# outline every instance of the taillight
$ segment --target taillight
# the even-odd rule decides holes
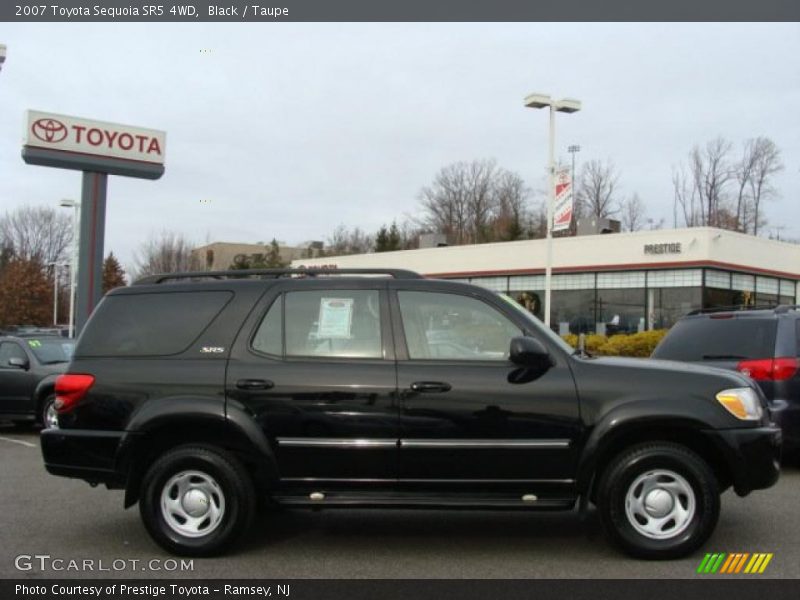
[[[776,381],[787,380],[794,376],[800,367],[800,360],[792,357],[784,357],[782,358],[747,360],[738,363],[736,369],[746,375],[757,381]]]
[[[56,379],[55,388],[56,397],[55,406],[58,413],[66,413],[73,409],[78,402],[84,397],[95,381],[95,377],[87,374],[62,374]]]

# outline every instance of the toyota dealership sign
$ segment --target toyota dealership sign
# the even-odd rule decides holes
[[[163,164],[166,141],[166,132],[86,119],[29,110],[27,114],[24,143],[26,147],[45,149],[80,155],[89,155],[131,161]]]
[[[76,294],[76,331],[80,331],[102,296],[102,269],[104,257],[104,248],[107,183],[109,175],[116,175],[154,180],[159,179],[164,173],[166,133],[162,131],[32,110],[27,110],[24,119],[24,131],[21,155],[25,164],[82,171],[82,186],[80,208],[79,256],[76,264],[71,265],[77,277]]]

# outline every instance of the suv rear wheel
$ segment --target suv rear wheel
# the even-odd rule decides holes
[[[237,539],[247,528],[254,514],[255,497],[251,478],[236,457],[221,449],[211,446],[187,445],[169,451],[155,461],[144,476],[140,506],[140,513],[147,530],[156,542],[169,551],[189,556],[207,556],[220,552]]]
[[[704,543],[713,531],[718,519],[720,507],[719,490],[715,475],[707,463],[686,447],[666,442],[637,445],[624,451],[613,460],[604,471],[598,486],[598,506],[603,525],[610,538],[625,551],[636,557],[654,559],[676,558],[688,554]]]

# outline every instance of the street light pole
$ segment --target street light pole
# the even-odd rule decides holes
[[[571,183],[573,196],[573,200],[576,196],[576,192],[575,191],[576,187],[575,170],[575,154],[581,151],[580,145],[571,145],[568,147],[568,151],[572,156],[572,179]]]
[[[58,268],[61,267],[66,266],[66,263],[51,262],[46,264],[53,267],[54,291],[53,314],[53,325],[56,326],[58,325]]]
[[[70,292],[69,315],[69,339],[73,338],[75,333],[75,309],[76,289],[78,265],[78,255],[79,221],[80,203],[74,200],[68,199],[62,199],[59,205],[66,208],[73,208],[73,235],[72,254],[70,266]]]
[[[555,201],[555,112],[573,113],[581,110],[581,101],[566,98],[554,102],[549,95],[537,94],[531,94],[526,97],[524,102],[526,107],[539,109],[549,107],[549,147],[548,170],[548,183],[549,187],[547,211],[546,238],[545,296],[544,309],[544,324],[550,328],[551,319],[552,262],[553,258],[552,233],[554,205]]]

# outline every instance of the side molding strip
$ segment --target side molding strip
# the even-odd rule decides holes
[[[324,447],[347,448],[386,448],[397,447],[415,449],[561,449],[570,447],[571,443],[569,439],[536,439],[532,440],[516,439],[403,439],[399,440],[384,438],[373,439],[343,438],[277,438],[278,445],[284,447]]]

